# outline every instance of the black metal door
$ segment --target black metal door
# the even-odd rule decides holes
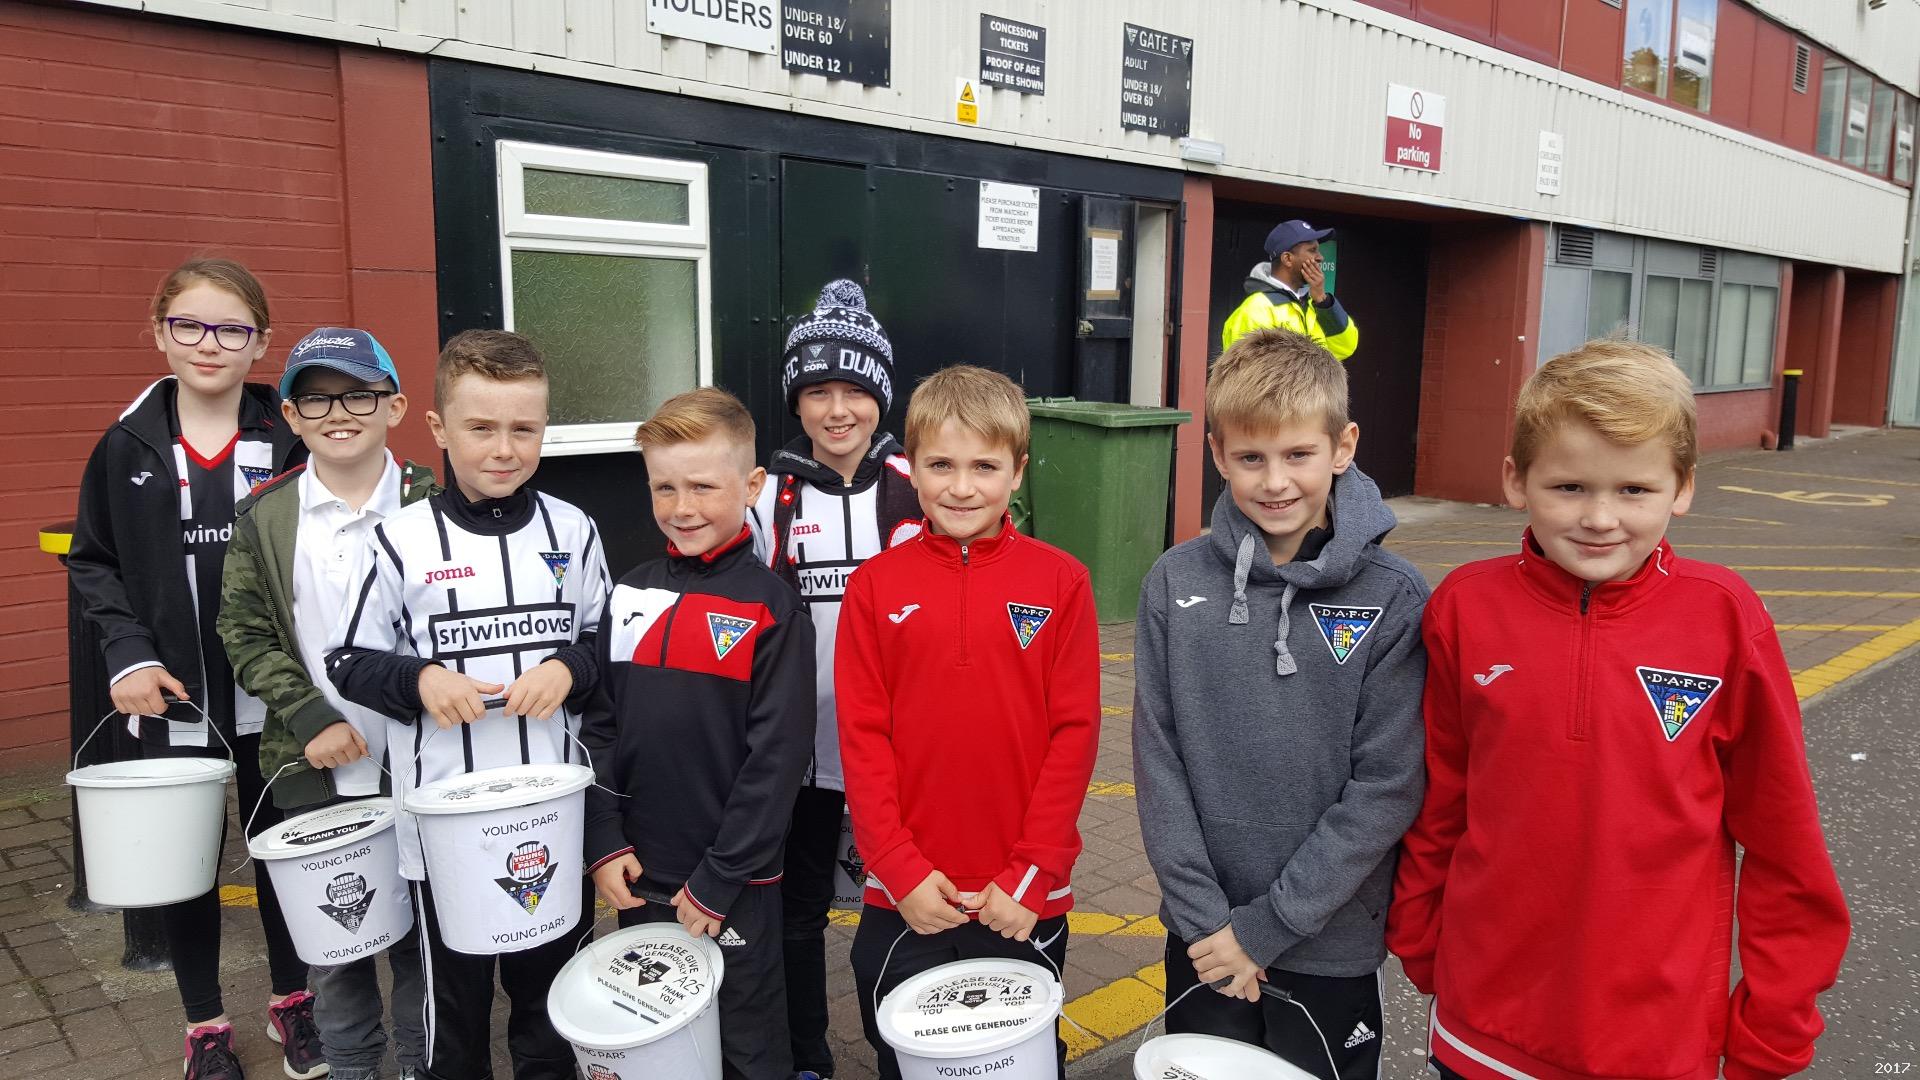
[[[1133,326],[1133,253],[1135,205],[1129,200],[1086,196],[1080,198],[1077,315],[1073,392],[1080,400],[1124,402],[1130,382],[1130,355]]]

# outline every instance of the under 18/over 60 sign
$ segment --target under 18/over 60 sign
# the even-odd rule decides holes
[[[1389,84],[1384,161],[1389,166],[1436,172],[1440,171],[1443,130],[1445,119],[1445,97],[1398,84]]]

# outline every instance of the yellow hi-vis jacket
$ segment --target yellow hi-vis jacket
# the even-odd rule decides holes
[[[1270,264],[1263,263],[1255,266],[1245,282],[1249,295],[1225,322],[1222,332],[1223,351],[1241,336],[1259,328],[1276,327],[1301,333],[1321,344],[1336,358],[1343,361],[1352,355],[1358,344],[1358,328],[1336,298],[1330,297],[1330,305],[1323,308],[1313,303],[1308,294],[1296,296],[1268,273]]]

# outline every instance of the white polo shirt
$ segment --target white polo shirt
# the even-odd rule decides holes
[[[340,613],[353,606],[355,589],[364,578],[372,529],[401,508],[401,472],[389,451],[384,472],[366,505],[357,512],[327,489],[310,463],[297,480],[301,506],[293,574],[293,614],[295,634],[303,665],[329,702],[352,724],[368,745],[368,756],[332,771],[337,793],[345,795],[376,795],[380,789],[380,762],[385,758],[387,719],[341,698],[327,675],[325,659],[333,627]]]

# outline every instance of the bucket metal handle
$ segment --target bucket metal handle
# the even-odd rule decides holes
[[[559,725],[561,732],[575,745],[579,747],[586,761],[586,767],[596,775],[592,785],[618,798],[630,798],[631,796],[608,787],[598,781],[597,772],[590,750],[572,730],[563,723]],[[429,732],[411,761],[410,767],[417,766],[428,746],[441,729],[436,724],[433,730]],[[498,709],[504,709],[506,705],[505,697],[483,699],[482,706],[488,712]],[[392,778],[390,771],[387,775]]]
[[[199,713],[207,726],[220,740],[226,748],[229,761],[235,761],[235,753],[231,745],[205,710],[195,702],[189,699],[179,699],[170,692],[163,692],[164,699],[170,704],[185,704]],[[72,769],[76,770],[80,767],[78,763],[86,748],[108,720],[116,716],[124,715],[117,710],[111,710],[100,718],[86,737],[75,751],[72,763]],[[131,717],[136,714],[123,714]]]

